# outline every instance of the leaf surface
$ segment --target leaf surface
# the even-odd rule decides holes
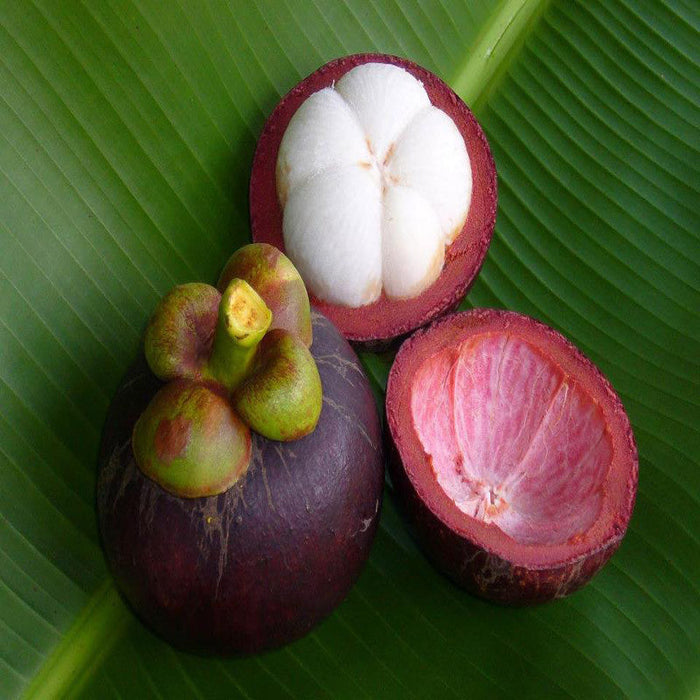
[[[700,257],[699,253],[700,19],[696,5],[682,0],[498,1],[240,2],[25,1],[0,6],[0,406],[0,696],[169,697],[596,697],[691,697],[700,692],[700,393]],[[499,214],[494,240],[479,280],[462,306],[500,306],[529,313],[561,330],[595,361],[618,389],[632,420],[640,451],[640,491],[627,538],[611,562],[586,588],[567,599],[532,609],[504,609],[461,593],[432,569],[409,538],[389,487],[371,560],[344,604],[309,636],[277,652],[243,660],[203,659],[174,651],[143,628],[119,600],[104,565],[94,515],[95,460],[102,422],[112,393],[138,348],[140,333],[158,298],[177,282],[214,279],[231,251],[248,240],[247,186],[255,140],[274,105],[297,81],[330,58],[364,50],[404,55],[442,76],[473,106],[489,138],[499,174]],[[392,358],[365,354],[363,360],[380,401]]]

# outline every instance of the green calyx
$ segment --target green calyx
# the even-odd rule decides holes
[[[252,429],[270,439],[281,441],[294,440],[314,430],[319,418],[322,404],[322,389],[320,376],[314,359],[306,345],[297,337],[281,329],[272,330],[263,340],[250,372],[233,394],[233,402],[239,414]]]
[[[239,278],[245,280],[258,292],[272,312],[273,318],[270,329],[283,329],[299,337],[306,346],[310,348],[312,341],[312,329],[309,299],[303,280],[289,258],[274,246],[264,243],[254,243],[242,247],[232,254],[222,272],[217,285],[220,291],[225,290],[232,278]]]
[[[153,373],[167,383],[154,397],[134,427],[132,443],[137,464],[144,473],[174,495],[182,497],[210,496],[225,491],[246,473],[251,455],[250,428],[272,440],[294,440],[314,430],[322,405],[322,387],[316,364],[308,348],[310,341],[310,311],[305,289],[294,267],[290,274],[288,258],[281,261],[265,244],[251,244],[226,267],[225,274],[238,267],[250,279],[228,278],[222,294],[212,286],[198,283],[178,286],[166,295],[154,312],[145,333],[145,356]],[[275,325],[277,312],[270,309],[259,289],[272,301],[281,318]],[[291,313],[283,314],[285,294],[293,308]]]
[[[213,345],[208,364],[208,372],[212,378],[222,384],[230,391],[234,390],[250,368],[258,344],[264,337],[272,320],[272,313],[258,294],[247,282],[236,278],[229,283],[221,299]]]
[[[207,496],[225,491],[247,471],[251,453],[251,438],[249,430],[225,396],[221,396],[206,385],[187,380],[179,379],[168,383],[156,394],[135,425],[132,442],[138,465],[144,473],[174,495],[185,497]]]

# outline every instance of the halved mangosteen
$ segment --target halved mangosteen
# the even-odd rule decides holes
[[[187,649],[223,653],[251,653],[279,646],[305,634],[343,600],[365,564],[378,521],[384,471],[380,422],[369,383],[352,348],[333,325],[319,313],[310,311],[304,287],[288,260],[258,243],[237,252],[226,267],[223,294],[206,284],[181,285],[170,292],[157,307],[145,333],[144,357],[125,378],[110,408],[103,433],[98,465],[97,508],[103,547],[117,585],[139,616],[171,643]]]
[[[390,444],[390,473],[415,534],[429,558],[454,581],[477,595],[503,603],[526,604],[562,597],[581,587],[600,569],[618,547],[626,531],[635,500],[638,470],[637,452],[632,430],[620,399],[602,373],[562,335],[532,318],[510,311],[474,310],[444,317],[404,342],[391,369],[386,395],[387,431]]]
[[[404,335],[453,308],[470,288],[483,263],[494,229],[497,203],[496,171],[486,138],[470,110],[441,79],[418,65],[402,58],[378,54],[360,54],[333,60],[306,78],[285,96],[268,119],[257,145],[250,183],[251,226],[254,240],[271,243],[287,253],[303,276],[314,304],[352,341],[377,346]]]

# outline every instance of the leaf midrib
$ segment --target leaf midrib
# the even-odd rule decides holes
[[[458,70],[449,82],[456,93],[474,110],[478,112],[499,80],[513,61],[526,37],[530,34],[551,0],[504,0],[483,27],[476,40],[466,51],[465,59]]]

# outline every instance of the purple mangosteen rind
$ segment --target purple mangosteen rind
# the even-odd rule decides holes
[[[132,427],[161,384],[142,361],[126,376],[110,408],[100,447],[97,499],[99,527],[108,565],[124,597],[143,621],[176,647],[203,652],[244,655],[275,648],[301,637],[322,620],[345,598],[367,559],[379,519],[384,476],[383,447],[379,417],[369,383],[352,349],[328,320],[313,313],[314,341],[311,350],[317,362],[324,388],[323,409],[315,431],[295,442],[278,442],[252,434],[252,457],[248,471],[233,487],[218,495],[188,499],[174,496],[146,477],[136,465],[131,445]]]
[[[602,372],[563,335],[535,319],[514,312],[491,309],[476,309],[443,317],[418,331],[401,346],[389,376],[386,398],[385,438],[389,473],[400,504],[413,535],[428,558],[439,570],[459,586],[478,596],[507,605],[524,605],[544,602],[568,595],[585,585],[605,564],[622,543],[634,508],[638,479],[638,453],[632,428],[619,396]],[[545,544],[525,545],[516,542],[493,524],[475,523],[474,519],[459,511],[430,475],[432,468],[412,426],[407,425],[407,413],[400,408],[408,401],[412,375],[423,358],[433,356],[442,348],[460,341],[477,332],[506,332],[510,330],[526,333],[548,351],[556,347],[557,358],[584,383],[595,388],[596,400],[602,405],[614,447],[614,455],[601,488],[605,499],[597,520],[587,531],[567,542],[551,546]]]
[[[461,231],[445,251],[445,263],[438,279],[418,296],[410,299],[388,299],[383,293],[378,301],[358,308],[352,308],[330,303],[311,295],[311,303],[328,317],[354,345],[365,350],[379,351],[394,347],[410,333],[456,308],[476,280],[488,251],[496,221],[498,192],[496,166],[485,134],[471,111],[458,95],[439,77],[416,63],[401,57],[376,53],[363,53],[341,57],[321,66],[290,90],[280,101],[266,121],[258,141],[254,157],[249,189],[251,229],[254,241],[270,243],[281,250],[285,250],[282,228],[282,213],[276,187],[276,164],[279,147],[287,127],[295,112],[311,94],[331,85],[351,69],[366,63],[375,62],[390,64],[403,68],[423,83],[432,104],[450,116],[463,136],[471,164],[473,187],[470,208]]]
[[[476,543],[451,529],[422,499],[404,471],[400,456],[389,435],[387,464],[392,483],[414,538],[433,565],[457,585],[476,596],[505,605],[521,606],[547,602],[571,594],[586,584],[603,566],[619,547],[625,533],[623,528],[618,537],[609,541],[606,545],[574,560],[551,566],[520,566]]]

